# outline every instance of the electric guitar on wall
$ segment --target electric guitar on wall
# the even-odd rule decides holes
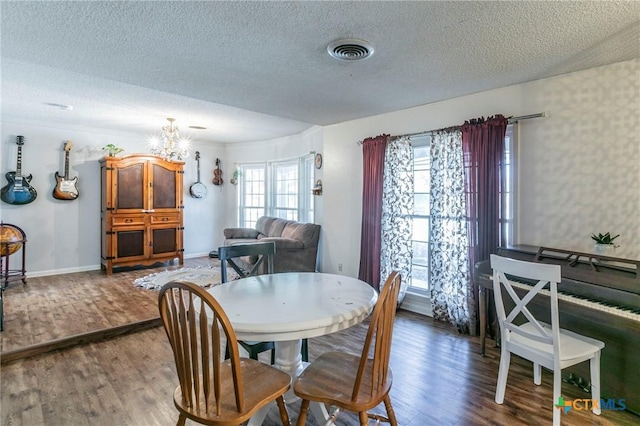
[[[69,156],[72,145],[72,141],[67,141],[64,146],[65,156],[65,163],[64,176],[61,176],[56,170],[55,175],[56,184],[52,194],[54,198],[61,200],[73,200],[79,197],[79,192],[77,186],[78,177],[77,176],[72,179],[69,179]]]
[[[4,175],[9,183],[0,190],[0,199],[7,203],[17,205],[27,204],[35,200],[37,196],[37,192],[30,184],[33,175],[23,176],[21,170],[22,160],[22,147],[24,144],[24,136],[16,136],[16,144],[18,145],[17,162],[16,171],[8,172]]]

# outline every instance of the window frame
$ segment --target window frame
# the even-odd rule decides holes
[[[505,160],[502,164],[501,171],[501,178],[500,199],[501,203],[500,212],[500,242],[501,246],[509,246],[514,244],[517,240],[517,203],[518,145],[518,130],[517,123],[510,123],[507,127],[505,135]],[[503,212],[507,214],[507,217],[503,217]],[[506,205],[506,209],[502,208]]]
[[[266,162],[238,163],[237,167],[240,172],[238,196],[238,227],[255,227],[256,220],[261,216],[270,216],[310,223],[314,221],[314,202],[312,191],[315,177],[314,158],[314,152],[299,157]],[[247,206],[247,173],[252,170],[264,170],[262,184],[263,182],[264,194],[262,206]],[[285,169],[296,164],[296,191],[291,191],[290,185],[283,194],[278,184],[284,182],[278,178],[280,169]],[[296,198],[294,207],[282,206],[280,196],[291,197],[293,194]],[[249,214],[250,209],[262,209],[255,219],[253,214]],[[282,210],[293,214],[282,215]]]
[[[414,151],[414,163],[413,167],[414,175],[414,212],[412,215],[412,221],[416,219],[425,219],[429,222],[427,227],[430,233],[430,226],[431,220],[429,210],[427,205],[427,214],[415,214],[418,210],[416,201],[416,195],[427,195],[427,200],[430,201],[431,193],[429,184],[428,192],[417,192],[416,189],[419,185],[415,185],[416,157],[416,148],[429,148],[431,140],[431,135],[423,135],[411,138],[412,148]],[[429,257],[429,235],[427,235],[426,239],[418,239],[417,241],[412,233],[412,243],[415,249],[415,243],[423,243],[427,245],[427,251],[426,264],[417,264],[415,261],[415,250],[411,265],[412,269],[411,278],[411,282],[408,283],[407,292],[409,293],[421,295],[429,295],[430,291],[428,285],[428,278],[427,279],[427,288],[419,287],[413,285],[414,276],[413,269],[414,266],[418,266],[426,268],[427,276],[428,277]],[[417,170],[429,172],[431,162],[429,157],[427,169],[419,168]],[[412,226],[415,233],[416,226]]]
[[[269,188],[267,192],[268,201],[267,204],[267,211],[270,207],[271,216],[280,217],[289,220],[293,220],[297,221],[299,217],[300,203],[300,160],[285,160],[270,163],[269,168],[271,178],[267,182]],[[286,176],[294,173],[294,180]],[[292,182],[295,188],[291,188]],[[291,202],[292,206],[287,205]]]
[[[510,123],[507,127],[505,135],[505,157],[501,164],[500,213],[500,245],[513,245],[517,239],[517,204],[518,146],[518,130],[517,123]],[[412,144],[414,151],[414,171],[415,169],[415,148],[420,147],[429,146],[431,139],[431,134],[411,138]],[[411,281],[408,285],[406,293],[421,296],[430,296],[430,288],[427,280],[427,289],[413,286]],[[430,215],[417,215],[414,213],[413,217],[426,218],[430,221]],[[418,210],[415,200],[416,191],[414,188],[414,210]],[[427,254],[427,269],[429,262],[429,257],[430,253]],[[431,200],[431,194],[429,190],[429,203]],[[503,212],[506,212],[507,217],[503,217]],[[412,260],[412,269],[415,264]],[[412,242],[415,241],[412,234]],[[412,281],[414,275],[412,272]],[[502,208],[506,205],[506,209]]]
[[[239,180],[238,203],[238,222],[244,227],[254,227],[258,217],[262,216],[265,214],[267,202],[266,195],[266,182],[267,170],[266,163],[252,163],[250,164],[239,164],[238,169],[240,172]],[[246,191],[248,184],[248,177],[251,173],[252,170],[262,170],[262,180],[252,180],[249,182],[262,182],[263,191],[262,196],[262,205],[253,205],[247,206],[246,202],[247,196]],[[262,212],[257,212],[257,217],[251,214],[247,214],[252,210],[258,210],[262,208]]]

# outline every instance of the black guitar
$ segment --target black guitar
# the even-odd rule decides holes
[[[72,145],[72,141],[67,141],[64,146],[65,156],[65,165],[64,174],[62,177],[56,170],[55,175],[56,185],[53,190],[52,196],[57,199],[62,200],[73,200],[79,197],[79,192],[77,186],[78,177],[77,176],[72,179],[69,178],[69,156]]]
[[[30,184],[33,175],[22,176],[21,168],[22,158],[22,145],[24,145],[24,136],[17,136],[16,142],[18,147],[16,172],[8,172],[4,175],[9,183],[1,189],[0,198],[3,201],[10,204],[18,205],[27,204],[35,200],[37,196],[37,192]]]

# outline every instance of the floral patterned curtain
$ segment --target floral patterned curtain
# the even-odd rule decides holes
[[[412,245],[412,216],[414,208],[413,155],[413,150],[410,139],[406,137],[393,140],[386,145],[382,201],[381,245],[380,286],[391,272],[395,270],[401,273],[401,287],[398,299],[398,306],[403,301],[411,276],[413,254]]]
[[[468,235],[466,209],[465,181],[461,131],[456,129],[439,132],[433,135],[430,147],[431,168],[430,237],[429,247],[430,251],[429,278],[431,289],[431,300],[434,319],[450,322],[462,333],[469,333],[471,312],[475,303],[468,262]]]

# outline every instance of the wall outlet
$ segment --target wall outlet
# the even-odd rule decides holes
[[[341,264],[340,262],[338,265],[338,271],[341,272],[342,272],[343,266],[342,262]]]

